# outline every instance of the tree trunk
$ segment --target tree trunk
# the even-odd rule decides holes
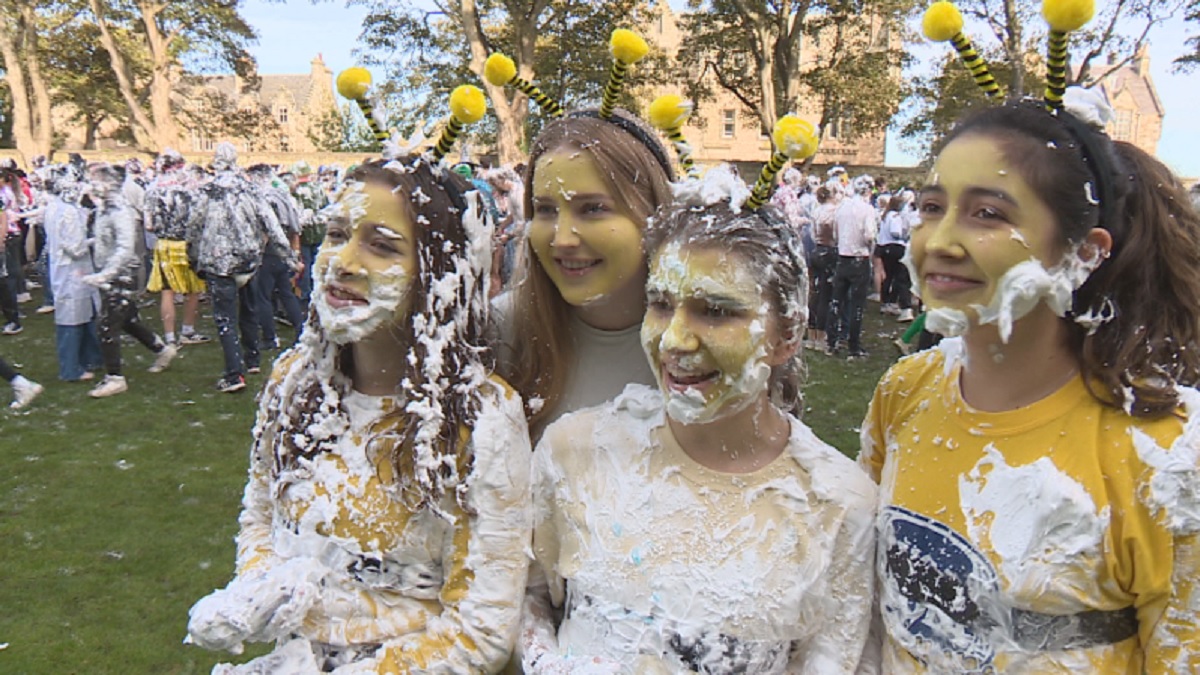
[[[0,54],[5,64],[5,77],[13,99],[13,135],[17,150],[27,165],[34,156],[41,154],[49,157],[52,151],[52,123],[49,112],[50,108],[48,91],[37,64],[37,46],[36,25],[32,20],[33,6],[22,4],[20,8],[20,20],[0,20]]]
[[[1007,96],[1008,100],[1019,100],[1025,96],[1024,84],[1025,66],[1022,39],[1022,28],[1016,5],[1016,0],[1004,0],[1005,19],[1008,39],[1005,48],[1007,55],[1012,66],[1009,91]]]
[[[154,140],[156,135],[155,125],[142,108],[136,91],[131,69],[113,36],[100,0],[89,0],[89,5],[100,31],[100,42],[109,55],[112,68],[118,83],[118,89],[129,110],[131,122],[130,126],[139,148],[147,150],[162,150],[155,146]]]
[[[497,148],[499,163],[507,165],[514,165],[524,160],[524,126],[527,113],[527,96],[516,91],[510,100],[504,86],[498,87],[483,80],[483,87],[490,101],[498,122],[497,135]],[[489,55],[486,39],[475,0],[459,0],[464,32],[468,42],[471,54],[469,68],[482,76],[485,63]],[[518,47],[518,53],[514,55],[518,64],[518,75],[526,79],[532,78],[535,41],[536,14],[541,12],[535,7],[530,9],[531,16],[513,17],[513,26]]]
[[[160,151],[167,147],[177,146],[179,134],[171,105],[171,70],[173,63],[170,47],[173,36],[164,34],[158,24],[158,16],[165,8],[164,3],[145,0],[139,0],[138,5],[152,61],[152,76],[150,84],[149,100],[154,126],[152,134],[156,150]]]

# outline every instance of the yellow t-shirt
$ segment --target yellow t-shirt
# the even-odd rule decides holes
[[[861,465],[881,484],[877,558],[881,611],[886,631],[883,655],[885,672],[1176,673],[1200,671],[1200,643],[1195,612],[1200,604],[1194,581],[1199,568],[1193,529],[1169,526],[1170,516],[1154,499],[1148,481],[1156,475],[1142,453],[1177,449],[1184,427],[1183,414],[1142,421],[1094,400],[1080,376],[1041,401],[1014,411],[987,414],[973,409],[962,400],[959,385],[961,341],[949,340],[940,347],[903,360],[888,372],[877,388],[862,431]]]

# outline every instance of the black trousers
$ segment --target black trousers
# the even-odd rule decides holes
[[[909,309],[912,303],[911,290],[911,280],[908,268],[902,262],[905,250],[904,244],[888,244],[880,247],[880,256],[884,265],[885,275],[882,289],[881,302],[895,304],[902,309]]]
[[[871,257],[857,257],[839,256],[834,275],[829,319],[827,327],[827,343],[830,349],[835,349],[840,338],[847,340],[851,352],[862,351],[861,336],[863,315],[867,296],[873,274]]]
[[[259,329],[253,285],[248,283],[239,288],[234,278],[208,275],[205,280],[208,284],[212,305],[213,316],[224,357],[224,376],[243,375],[247,368],[258,367],[260,358],[258,337]],[[236,334],[234,327],[235,322],[238,328]]]
[[[107,374],[121,376],[122,366],[120,346],[120,332],[128,333],[154,353],[161,352],[165,345],[153,332],[140,322],[135,289],[135,281],[131,278],[121,278],[113,282],[110,288],[103,291],[101,314],[99,326],[100,349]]]

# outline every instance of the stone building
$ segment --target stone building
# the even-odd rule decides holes
[[[714,86],[715,99],[705,101],[694,111],[692,119],[683,131],[694,151],[693,158],[704,166],[728,161],[747,170],[755,170],[770,158],[772,147],[769,137],[762,133],[758,118],[734,96],[718,86]],[[880,166],[884,164],[885,146],[885,131],[853,137],[852,120],[835,120],[823,130],[820,149],[813,162],[818,165],[839,164],[861,166]],[[678,24],[678,19],[667,3],[658,3],[655,14],[645,32],[647,38],[668,54],[675,54],[684,38]],[[880,21],[870,42],[898,40],[899,36],[890,31]],[[816,59],[814,46],[806,41],[802,46],[802,68],[811,68]],[[819,122],[820,111],[814,107],[793,111],[815,125]],[[664,89],[652,93],[648,99],[668,91]]]
[[[205,76],[180,89],[180,105],[183,110],[181,150],[208,153],[220,142],[229,141],[243,151],[309,153],[317,150],[309,134],[326,116],[338,114],[333,85],[333,75],[320,54],[310,62],[310,71],[306,74],[253,74],[245,78],[235,75]]]
[[[1143,44],[1131,60],[1123,65],[1109,64],[1096,67],[1092,77],[1096,87],[1101,90],[1114,110],[1115,118],[1107,127],[1108,134],[1115,140],[1130,142],[1151,155],[1157,155],[1157,147],[1161,136],[1165,111],[1150,73],[1150,58],[1147,46]]]

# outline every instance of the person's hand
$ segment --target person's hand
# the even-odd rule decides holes
[[[194,644],[212,650],[223,650],[240,655],[245,641],[266,642],[290,635],[301,626],[306,615],[320,594],[319,582],[327,571],[325,567],[311,558],[296,558],[283,563],[248,578],[238,577],[225,587],[214,592],[197,602],[189,612],[188,634],[184,644]]]
[[[96,273],[83,276],[80,280],[85,284],[100,289],[107,289],[109,285],[100,274]]]
[[[237,665],[224,663],[218,664],[211,671],[212,675],[314,675],[320,672],[309,641],[301,636],[291,640],[269,653],[242,664]]]

